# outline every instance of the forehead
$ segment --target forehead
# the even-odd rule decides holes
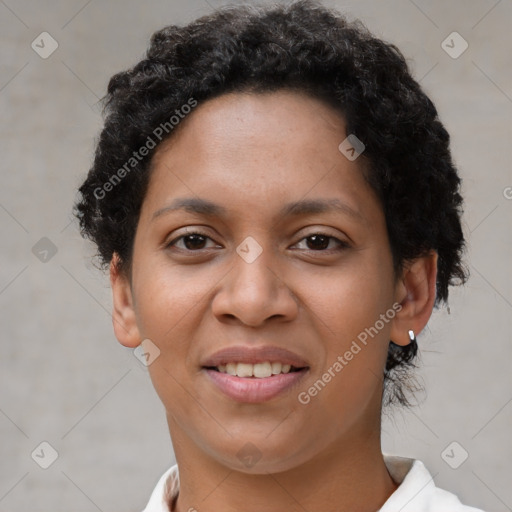
[[[286,91],[262,94],[230,93],[198,105],[169,140],[164,142],[153,158],[152,173],[145,203],[155,213],[156,208],[164,208],[174,198],[194,196],[247,209],[263,206],[282,209],[282,204],[303,199],[321,197],[332,199],[339,198],[357,211],[373,192],[363,178],[361,162],[348,160],[337,148],[347,135],[342,114],[326,103],[302,93]]]
[[[226,156],[231,160],[235,152],[241,155],[244,149],[250,151],[259,148],[264,150],[263,156],[267,158],[272,155],[272,150],[294,147],[298,158],[304,152],[316,151],[320,157],[321,152],[326,150],[332,141],[327,139],[323,145],[319,139],[329,133],[337,140],[345,133],[345,123],[340,111],[331,106],[326,102],[299,91],[280,90],[272,92],[258,93],[240,92],[228,93],[201,103],[187,117],[174,135],[165,142],[156,154],[162,154],[167,149],[192,143],[199,149]],[[314,136],[318,131],[320,136]],[[288,159],[293,155],[287,154]]]

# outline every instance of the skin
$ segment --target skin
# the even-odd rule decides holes
[[[192,507],[201,512],[305,511],[377,510],[397,488],[384,464],[380,443],[382,375],[390,339],[403,346],[409,343],[408,329],[420,333],[430,317],[434,305],[437,256],[435,252],[410,262],[398,277],[393,272],[391,253],[382,206],[362,175],[362,158],[350,162],[337,148],[347,135],[342,115],[323,102],[297,92],[283,91],[263,94],[230,93],[199,105],[153,157],[152,173],[136,233],[130,276],[119,271],[117,255],[112,258],[113,323],[116,336],[123,345],[134,348],[148,337],[160,350],[160,356],[148,367],[152,382],[164,405],[180,475],[180,490],[176,511],[185,512]],[[200,363],[219,349],[237,344],[252,346],[275,345],[292,350],[306,360],[310,368],[298,386],[266,402],[253,404],[235,402],[219,391],[205,375]],[[373,324],[396,303],[402,309],[306,406],[296,399],[347,351],[357,335]],[[338,198],[360,214],[360,219],[341,211],[286,218],[276,216],[283,204],[296,200]],[[154,213],[178,197],[206,198],[229,209],[225,219],[176,210],[153,218]],[[248,264],[235,250],[250,235],[263,248],[259,258]],[[250,442],[261,457],[252,467],[245,466],[236,453]],[[320,232],[350,244],[343,248],[332,238],[326,250],[308,238]],[[196,242],[184,238],[168,248],[167,244],[185,233],[184,227],[210,237]]]

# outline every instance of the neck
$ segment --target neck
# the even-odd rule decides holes
[[[348,436],[334,445],[330,445],[315,457],[293,468],[275,473],[251,474],[232,469],[218,462],[197,447],[187,435],[170,421],[173,443],[180,476],[180,491],[175,510],[179,512],[187,512],[195,510],[202,512],[212,512],[221,510],[225,512],[254,512],[264,510],[268,512],[281,512],[285,510],[292,512],[322,512],[326,510],[372,512],[378,511],[397,487],[386,469],[380,445],[380,429],[374,429],[363,437],[359,432],[357,436]]]

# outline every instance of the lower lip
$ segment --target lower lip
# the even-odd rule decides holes
[[[308,369],[303,369],[298,371],[285,374],[277,374],[270,377],[262,378],[257,378],[253,377],[245,378],[235,376],[209,369],[203,369],[216,386],[225,394],[234,400],[239,402],[250,403],[257,403],[267,401],[282,393],[297,384],[304,376]]]

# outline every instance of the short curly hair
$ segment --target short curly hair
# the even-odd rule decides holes
[[[449,285],[465,283],[469,274],[461,259],[465,244],[461,226],[462,198],[459,192],[460,180],[449,150],[449,135],[439,119],[435,106],[411,75],[404,57],[397,47],[373,36],[360,21],[349,21],[339,13],[311,0],[300,0],[287,5],[259,6],[243,5],[223,7],[184,26],[170,25],[154,33],[145,57],[132,68],[114,75],[110,80],[104,102],[105,124],[96,145],[94,163],[79,190],[81,196],[74,205],[74,213],[79,221],[82,235],[95,242],[102,269],[106,268],[116,252],[121,271],[130,273],[134,238],[151,171],[151,158],[160,144],[178,130],[166,129],[166,135],[154,141],[155,128],[169,123],[169,118],[192,99],[200,103],[229,92],[270,92],[285,89],[304,92],[326,102],[343,115],[348,132],[364,142],[365,150],[361,157],[363,174],[380,199],[385,216],[396,276],[405,263],[434,250],[439,254],[435,306],[447,301]],[[412,390],[410,370],[417,352],[416,341],[402,348],[391,341],[384,376],[384,403],[410,405],[405,392]],[[134,153],[151,139],[153,143],[148,157],[134,160]],[[116,174],[124,177],[106,188]],[[126,170],[127,161],[132,161],[133,169]],[[186,118],[177,128],[186,126]]]

